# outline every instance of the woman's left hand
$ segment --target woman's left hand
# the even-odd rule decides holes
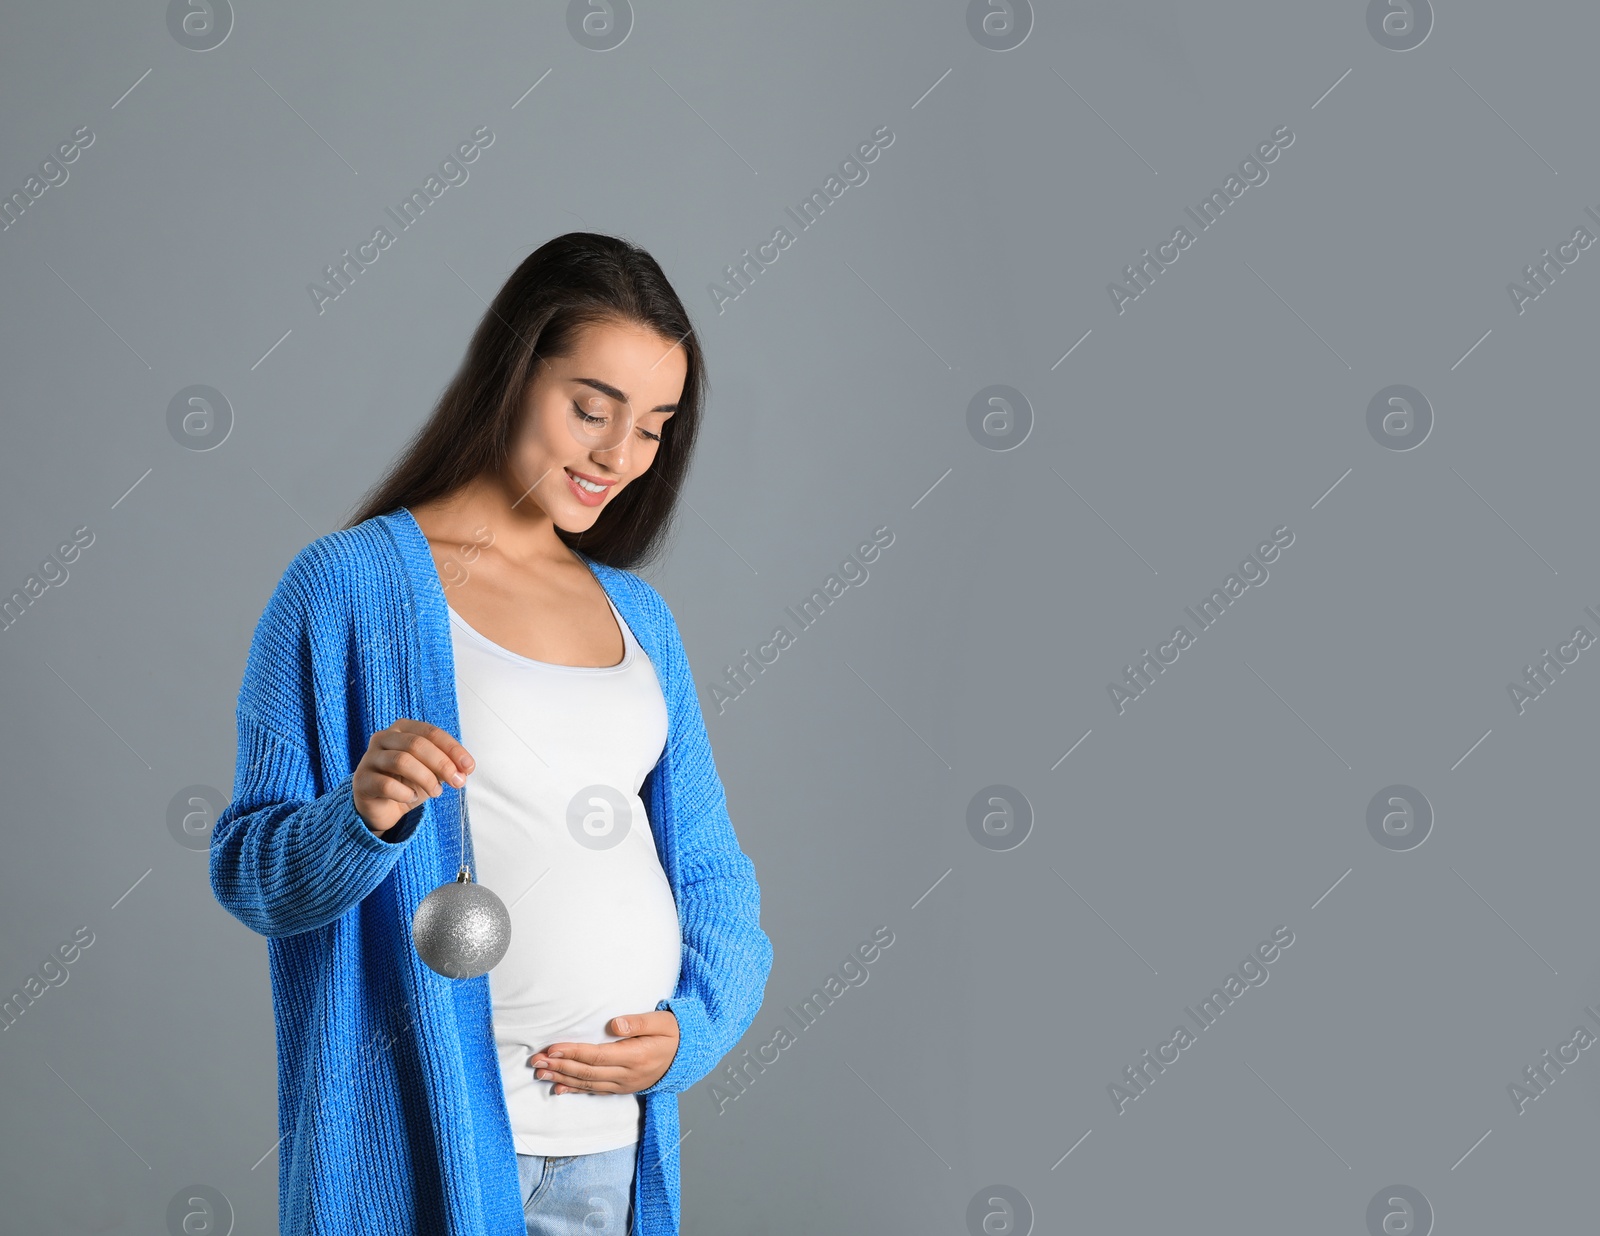
[[[665,1074],[675,1056],[679,1041],[678,1021],[669,1008],[613,1018],[605,1026],[606,1033],[625,1037],[601,1044],[568,1042],[554,1043],[528,1060],[539,1079],[556,1082],[553,1092],[630,1093],[648,1088]]]

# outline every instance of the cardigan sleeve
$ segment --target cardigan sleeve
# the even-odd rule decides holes
[[[308,615],[326,608],[334,593],[327,571],[317,571],[320,548],[314,543],[293,561],[270,599],[253,638],[236,711],[237,749],[233,797],[213,827],[209,851],[210,884],[219,903],[248,928],[267,937],[287,936],[321,927],[339,918],[379,886],[399,860],[423,816],[426,799],[382,835],[373,832],[354,809],[351,772],[336,784],[319,788],[318,763],[312,756],[318,737],[317,675]],[[326,700],[323,711],[336,712],[337,702]]]
[[[683,945],[682,965],[675,995],[658,1003],[657,1009],[671,1009],[679,1023],[680,1045],[666,1073],[639,1094],[683,1092],[707,1075],[744,1035],[761,1005],[773,957],[772,942],[759,925],[760,893],[752,862],[740,847],[729,816],[724,788],[716,768],[691,671],[674,618],[664,600],[646,583],[646,589],[659,607],[669,711],[674,723],[671,746],[664,757],[680,866],[677,902]]]
[[[287,936],[318,928],[339,918],[379,886],[401,856],[422,817],[426,800],[381,836],[370,829],[354,808],[351,775],[321,795],[314,794],[307,752],[273,733],[242,706],[238,715],[239,740],[234,795],[214,826],[209,853],[210,882],[218,902],[247,927],[267,937]]]

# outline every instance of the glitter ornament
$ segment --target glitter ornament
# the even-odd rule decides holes
[[[466,979],[485,974],[503,958],[510,943],[511,921],[505,905],[493,891],[473,881],[464,857],[467,821],[466,786],[461,787],[461,864],[455,881],[437,887],[417,906],[412,925],[413,944],[421,960],[436,972],[450,979]]]

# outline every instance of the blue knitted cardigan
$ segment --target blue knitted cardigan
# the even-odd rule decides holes
[[[402,508],[313,540],[291,560],[255,629],[237,705],[238,748],[233,798],[214,826],[209,853],[210,885],[223,908],[266,939],[278,1054],[280,1236],[526,1236],[515,1153],[493,1034],[489,976],[453,981],[425,967],[412,946],[409,927],[420,900],[458,873],[460,793],[447,785],[379,836],[354,811],[350,779],[373,734],[405,716],[460,734],[446,600],[426,539],[408,509]],[[580,555],[623,616],[656,670],[670,717],[664,752],[640,788],[655,845],[674,897],[682,933],[682,962],[674,995],[655,1006],[675,1013],[681,1040],[668,1071],[647,1090],[637,1161],[633,1236],[676,1236],[680,1226],[678,1094],[705,1076],[745,1033],[760,1006],[772,959],[772,943],[759,925],[759,887],[733,830],[684,649],[671,610],[647,580]]]

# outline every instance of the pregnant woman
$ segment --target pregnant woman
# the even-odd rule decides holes
[[[773,961],[752,864],[735,837],[676,620],[657,591],[632,570],[660,550],[695,441],[704,386],[703,357],[684,308],[653,258],[624,240],[577,232],[546,243],[518,267],[478,325],[464,362],[424,426],[347,525],[306,545],[285,570],[254,633],[238,702],[235,794],[212,831],[209,880],[220,904],[267,941],[278,1054],[280,1229],[284,1236],[675,1234],[679,1231],[678,1094],[709,1073],[752,1023]],[[510,910],[510,946],[489,974],[453,980],[418,958],[410,930],[418,903],[460,870],[464,823],[467,870]]]

